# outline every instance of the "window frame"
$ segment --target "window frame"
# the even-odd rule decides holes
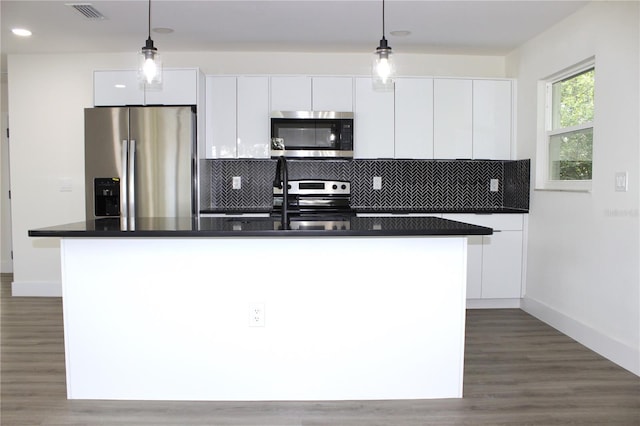
[[[539,115],[538,148],[538,163],[536,169],[537,182],[536,189],[568,191],[588,192],[592,189],[594,159],[592,156],[592,178],[588,180],[557,180],[551,179],[550,149],[551,137],[558,135],[588,129],[592,129],[595,144],[595,131],[596,115],[594,111],[594,119],[590,122],[568,127],[553,129],[553,85],[558,82],[572,78],[592,69],[596,69],[595,58],[590,58],[539,81],[539,103],[543,104]],[[594,108],[595,110],[595,93],[594,95]]]

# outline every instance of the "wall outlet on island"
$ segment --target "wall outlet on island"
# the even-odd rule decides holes
[[[499,190],[499,179],[490,179],[490,192],[498,192]]]
[[[233,176],[232,179],[232,189],[238,190],[241,189],[242,184],[241,180],[241,176]]]
[[[249,327],[265,327],[265,303],[251,303],[249,306]]]

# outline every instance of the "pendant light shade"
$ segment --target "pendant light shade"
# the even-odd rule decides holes
[[[393,90],[393,79],[395,76],[395,66],[393,58],[392,48],[389,46],[384,34],[385,32],[385,13],[384,0],[382,1],[382,38],[379,45],[374,52],[372,67],[372,75],[373,89],[381,91],[386,91]]]
[[[148,37],[140,52],[140,59],[138,69],[138,78],[141,83],[153,87],[159,87],[162,82],[162,65],[160,56],[157,49],[154,45],[154,43],[150,36],[151,26],[151,0],[149,0],[148,7]]]

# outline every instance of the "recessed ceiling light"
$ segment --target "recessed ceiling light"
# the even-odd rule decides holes
[[[32,32],[26,29],[22,28],[15,28],[13,29],[12,30],[13,34],[24,37],[27,37],[32,35]]]
[[[394,30],[396,31],[391,31],[390,34],[397,37],[405,37],[410,35],[411,33],[411,31],[405,30]]]
[[[151,30],[155,33],[162,34],[168,34],[174,32],[174,30],[170,28],[159,27],[158,28],[154,28]]]

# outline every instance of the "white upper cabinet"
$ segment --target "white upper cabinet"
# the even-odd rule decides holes
[[[146,87],[137,81],[137,70],[103,70],[94,72],[94,106],[156,105],[198,105],[198,88],[199,71],[195,69],[163,69],[163,83],[159,89]]]
[[[198,70],[194,69],[163,69],[162,84],[160,89],[153,89],[147,88],[145,91],[145,105],[196,105],[198,98]]]
[[[512,82],[508,80],[476,80],[454,79],[435,79],[434,84],[434,157],[440,159],[472,158],[477,159],[508,160],[512,158]]]
[[[276,76],[271,78],[271,111],[307,111],[312,109],[312,88],[311,77],[303,76]]]
[[[94,71],[94,106],[114,106],[137,105],[144,105],[144,88],[140,84],[137,78],[137,71],[133,70],[105,70],[103,71]]]
[[[357,77],[355,83],[354,156],[356,158],[394,158],[394,91],[378,92],[373,90],[371,78]]]
[[[433,105],[433,80],[429,78],[397,78],[395,82],[395,158],[412,159],[430,159],[434,158],[433,132],[434,128]]]
[[[473,159],[487,159],[508,160],[512,158],[511,152],[512,128],[512,83],[508,80],[473,80]]]
[[[439,159],[472,159],[472,120],[473,116],[472,87],[472,81],[461,79],[434,79],[434,158]]]
[[[233,76],[207,76],[206,81],[206,143],[205,158],[237,158],[237,130],[236,126],[237,118],[237,91],[236,84],[237,78]]]
[[[237,158],[270,158],[270,121],[269,88],[269,78],[261,76],[243,76],[237,78]]]
[[[353,77],[320,77],[298,76],[275,76],[270,78],[271,86],[271,111],[332,111],[349,112],[353,111]]]
[[[313,77],[312,82],[312,109],[316,111],[326,111],[349,112],[353,111],[353,77]]]

